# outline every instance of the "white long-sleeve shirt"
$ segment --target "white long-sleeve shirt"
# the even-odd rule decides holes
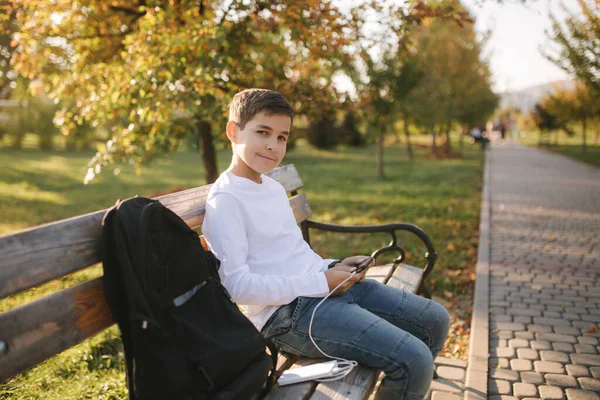
[[[210,190],[206,204],[206,212],[202,227],[203,233],[211,250],[220,262],[219,275],[223,284],[230,293],[234,301],[240,305],[244,313],[260,331],[279,306],[289,303],[298,297],[325,297],[329,291],[324,272],[332,260],[322,258],[312,250],[304,240],[295,219],[284,188],[276,181],[264,175],[260,184],[227,171],[222,173]]]

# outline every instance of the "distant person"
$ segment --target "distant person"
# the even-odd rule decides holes
[[[507,121],[503,121],[500,123],[499,130],[501,135],[501,139],[504,140],[507,129],[508,122]]]
[[[477,142],[481,143],[482,150],[485,150],[486,147],[489,142],[489,139],[483,134],[481,129],[479,127],[475,127],[469,131],[469,135],[473,140],[474,143],[478,143]]]

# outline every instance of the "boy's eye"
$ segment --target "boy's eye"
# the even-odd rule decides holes
[[[260,130],[256,132],[259,134],[264,135],[268,134],[267,133],[267,132],[263,130]]]
[[[278,139],[282,141],[287,141],[287,138],[284,136],[279,136],[279,137]]]

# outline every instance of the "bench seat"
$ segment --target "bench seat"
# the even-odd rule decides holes
[[[0,382],[3,382],[113,325],[114,321],[105,299],[101,278],[95,278],[0,314]],[[96,212],[40,226],[0,238],[0,300],[99,263],[100,255],[101,221],[106,210]],[[369,268],[367,277],[415,293],[429,294],[423,282],[434,266],[436,255],[430,240],[422,230],[410,224],[394,224],[377,226],[347,227],[319,223],[309,220],[312,214],[306,195],[296,193],[303,184],[294,166],[289,165],[276,168],[269,175],[281,183],[290,195],[289,199],[296,221],[300,224],[305,240],[310,244],[309,229],[351,233],[388,232],[392,239],[390,244],[371,253],[375,257],[391,251],[400,255],[393,263]],[[358,365],[349,375],[340,380],[326,383],[308,382],[282,387],[274,387],[267,399],[367,399],[377,382],[378,372]],[[159,201],[179,215],[191,227],[198,228],[203,220],[206,200],[211,184],[158,197]],[[404,251],[397,243],[396,230],[405,230],[417,235],[423,242],[426,248],[424,269],[404,264]],[[281,353],[278,362],[278,370],[300,367],[316,361]]]

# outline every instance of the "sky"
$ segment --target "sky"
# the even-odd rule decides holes
[[[506,0],[501,4],[494,0],[462,0],[476,18],[476,31],[481,32],[491,29],[492,35],[487,45],[484,49],[484,54],[488,57],[494,81],[494,92],[515,91],[529,87],[558,80],[570,79],[569,75],[543,56],[540,49],[547,49],[552,43],[544,31],[551,29],[551,22],[548,14],[550,10],[560,20],[564,19],[565,14],[559,6],[561,0],[529,0],[525,6],[516,0]],[[569,10],[579,11],[576,0],[562,0]]]

